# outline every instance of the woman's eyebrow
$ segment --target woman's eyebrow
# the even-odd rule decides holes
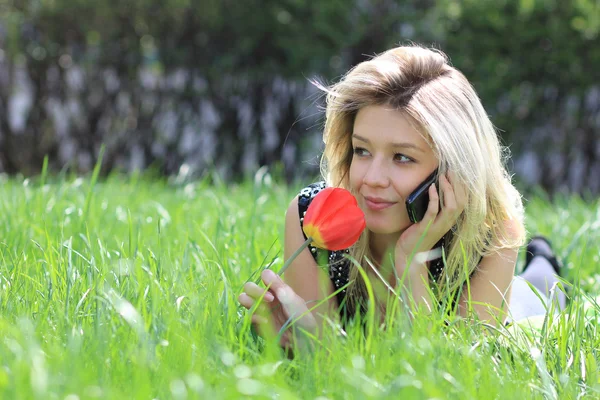
[[[390,143],[390,147],[396,148],[413,149],[421,152],[425,151],[418,146],[412,143],[406,142],[398,142],[396,143]],[[352,137],[358,140],[366,143],[369,144],[370,142],[368,139],[353,133]]]

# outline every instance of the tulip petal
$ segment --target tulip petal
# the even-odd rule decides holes
[[[335,251],[345,249],[353,245],[357,241],[365,227],[364,215],[351,215],[351,213],[345,213],[344,219],[332,219],[322,226],[321,231],[323,234],[323,239],[326,245],[327,249]]]
[[[347,190],[339,188],[326,188],[317,194],[309,207],[305,216],[305,222],[314,222],[318,224],[331,218],[342,210],[357,204],[356,200]]]
[[[311,224],[305,224],[303,230],[306,236],[311,238],[312,240],[312,245],[316,247],[326,249],[325,243],[323,239],[322,235],[317,225]]]
[[[306,236],[313,238],[313,246],[334,251],[345,249],[353,245],[360,236],[366,225],[363,213],[354,197],[349,191],[339,188],[326,188],[315,196],[304,217],[304,221],[303,230]]]

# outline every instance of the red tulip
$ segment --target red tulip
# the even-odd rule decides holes
[[[333,251],[345,249],[351,246],[358,240],[366,225],[364,214],[358,206],[356,199],[349,191],[339,188],[325,188],[315,196],[308,208],[303,220],[303,230],[307,238],[303,244],[285,263],[279,272],[281,276],[294,259],[312,242],[315,247]]]
[[[349,248],[356,242],[366,226],[364,214],[358,206],[356,199],[349,191],[339,188],[326,188],[317,194],[310,204],[304,217],[303,230],[307,238],[311,238],[314,246],[320,248],[333,251]]]

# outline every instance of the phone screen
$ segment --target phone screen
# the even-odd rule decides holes
[[[435,183],[437,188],[438,172],[437,168],[433,173],[424,180],[408,197],[405,202],[408,214],[411,222],[416,223],[422,220],[427,210],[429,202],[429,197],[428,190],[431,184]]]

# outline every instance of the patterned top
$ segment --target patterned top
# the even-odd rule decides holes
[[[350,272],[350,261],[344,257],[344,254],[349,254],[349,249],[335,251],[326,251],[329,276],[332,282],[335,291],[336,291],[348,284]],[[298,206],[301,228],[303,225],[304,216],[311,202],[318,193],[326,187],[324,181],[311,184],[301,190],[298,197]],[[435,282],[440,276],[443,269],[443,261],[441,257],[429,263],[430,277]],[[314,259],[319,263],[318,259],[325,250],[319,249],[309,244],[308,247]],[[346,293],[346,287],[337,294],[338,304],[343,305]],[[442,238],[434,247],[443,247],[445,238]]]

